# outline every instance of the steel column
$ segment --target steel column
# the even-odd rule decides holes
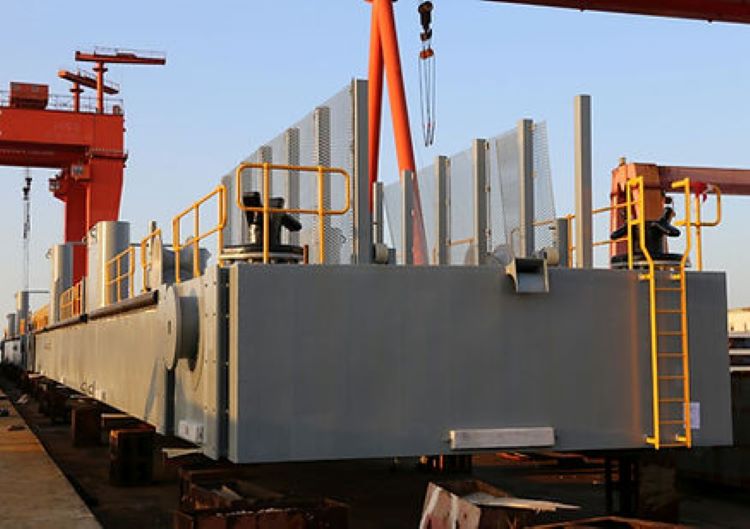
[[[556,244],[559,254],[559,266],[565,268],[571,267],[569,251],[568,251],[570,243],[569,238],[569,229],[571,220],[567,217],[556,218],[555,226]]]
[[[330,109],[327,107],[319,107],[315,109],[313,117],[314,123],[314,135],[315,139],[314,148],[314,159],[317,166],[330,167],[331,163],[330,119]],[[331,181],[330,174],[324,174],[323,209],[331,209],[331,204],[330,182]],[[327,215],[322,221],[324,225],[324,232],[327,236],[331,233],[331,219]],[[327,247],[325,252],[329,256],[339,254]],[[316,218],[315,228],[317,233],[319,219]],[[316,256],[317,260],[321,250],[319,247]]]
[[[519,256],[524,257],[530,257],[533,253],[535,248],[534,233],[534,180],[533,134],[534,122],[528,118],[519,121],[517,129],[518,138],[519,160],[519,233],[520,239]]]
[[[374,242],[380,244],[384,244],[384,187],[382,182],[375,182],[373,185],[372,198],[373,196],[373,232]]]
[[[409,265],[414,264],[413,239],[414,233],[413,229],[414,217],[414,192],[413,181],[415,177],[415,172],[407,170],[402,172],[401,181],[402,209],[401,213],[402,217],[402,232],[401,236],[402,250],[402,264]]]
[[[575,244],[576,266],[580,268],[591,268],[593,264],[593,257],[592,246],[593,242],[592,227],[592,152],[591,123],[591,99],[589,95],[577,95],[575,99],[575,191],[576,195],[575,202],[576,225],[575,232]]]
[[[354,244],[355,262],[359,264],[366,264],[372,262],[373,245],[372,236],[372,216],[369,199],[371,190],[370,177],[368,170],[368,82],[363,80],[356,80],[352,82],[354,106],[354,172],[353,176],[354,218]]]
[[[436,230],[437,237],[436,244],[436,264],[441,265],[445,265],[449,264],[448,242],[449,238],[448,212],[449,208],[448,187],[448,183],[450,167],[450,161],[448,157],[444,156],[438,156],[434,163],[437,190],[436,219],[437,223]]]
[[[486,139],[475,139],[472,146],[473,168],[474,192],[474,243],[472,247],[474,264],[481,265],[486,263],[488,254],[489,227],[488,220],[488,194],[487,163],[487,153],[489,145]]]
[[[285,134],[285,139],[287,154],[285,164],[292,166],[300,166],[300,132],[298,128],[289,128]],[[287,171],[287,175],[285,181],[285,186],[286,206],[291,209],[299,208],[300,204],[300,194],[299,171]],[[299,246],[299,232],[292,232],[287,230],[283,230],[290,245]],[[293,216],[299,220],[299,215],[295,214]]]

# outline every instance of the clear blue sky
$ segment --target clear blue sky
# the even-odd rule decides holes
[[[92,1],[69,3],[34,0],[5,0],[2,14],[0,86],[14,80],[50,83],[54,92],[65,93],[67,86],[54,78],[58,68],[72,67],[75,49],[97,45],[163,50],[169,55],[167,68],[113,67],[110,78],[121,84],[126,105],[128,158],[122,217],[133,222],[134,234],[143,235],[151,218],[165,225],[174,213],[211,188],[233,164],[345,85],[351,77],[366,77],[370,7],[361,0],[307,0],[183,2],[131,2],[115,4]],[[750,107],[749,28],[742,26],[548,9],[464,0],[434,0],[438,82],[438,130],[436,147],[418,150],[418,165],[427,165],[434,156],[465,149],[473,137],[489,137],[512,127],[520,117],[548,121],[554,185],[559,214],[572,210],[572,99],[576,93],[591,93],[594,103],[595,205],[606,204],[611,170],[623,154],[632,160],[667,164],[750,167]],[[729,270],[730,306],[750,305],[750,258],[747,251],[748,199],[729,200],[724,226],[705,236],[707,268]],[[21,169],[0,168],[2,209],[0,307],[8,312],[21,281]],[[35,171],[32,287],[47,288],[49,274],[45,249],[62,237],[62,208],[45,189],[49,172]],[[402,0],[395,5],[414,126],[418,115],[417,55],[419,27],[415,0]],[[383,181],[395,179],[389,141],[385,142]]]

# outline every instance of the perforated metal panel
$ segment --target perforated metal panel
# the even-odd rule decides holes
[[[320,165],[345,169],[350,175],[350,195],[354,204],[355,152],[355,105],[354,82],[346,87],[289,128],[259,148],[244,160],[250,162],[268,162],[276,164],[312,166]],[[284,197],[286,206],[307,209],[317,209],[318,203],[317,173],[274,171],[271,183],[271,194],[275,197]],[[347,264],[355,262],[354,253],[354,216],[352,207],[345,215],[329,217],[326,221],[325,238],[325,263],[330,264]],[[302,231],[295,237],[300,245],[308,245],[310,263],[318,263],[320,254],[317,216],[301,215],[299,219],[303,225]],[[334,174],[326,177],[327,189],[324,195],[324,205],[330,209],[343,209],[345,205],[345,189],[343,177]],[[240,211],[234,207],[230,207],[225,239],[228,244],[241,244],[245,239],[246,227]],[[243,172],[243,191],[261,191],[261,170],[249,169]],[[235,203],[234,174],[225,176],[222,180],[228,187],[231,205]]]
[[[486,160],[488,206],[487,210],[488,252],[508,251],[512,256],[518,249],[519,243],[520,208],[519,203],[519,149],[517,129],[514,129],[488,140],[489,149]],[[474,209],[475,205],[474,172],[474,157],[471,147],[450,157],[448,161],[448,176],[447,180],[449,241],[448,253],[449,263],[456,265],[475,264]],[[535,228],[535,250],[553,245],[554,234],[550,228],[555,217],[555,210],[550,167],[546,122],[535,123],[533,136],[535,223],[543,223]],[[437,183],[434,166],[430,165],[418,171],[418,176],[430,263],[437,263]],[[400,263],[400,204],[401,200],[399,183],[387,185],[384,190],[386,214],[391,243],[397,250],[397,258]]]

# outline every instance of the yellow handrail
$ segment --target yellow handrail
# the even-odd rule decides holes
[[[317,166],[296,166],[265,163],[241,163],[235,171],[236,181],[236,205],[241,211],[263,213],[263,263],[270,263],[270,234],[269,230],[270,214],[277,213],[317,215],[319,231],[319,261],[322,265],[325,261],[325,224],[324,220],[326,216],[343,215],[347,213],[351,206],[351,177],[345,169]],[[274,208],[270,206],[270,182],[272,174],[275,170],[317,174],[317,187],[318,203],[316,209],[293,208]],[[247,169],[258,169],[263,171],[263,203],[261,207],[245,206],[242,201],[242,172]],[[336,210],[325,209],[324,201],[325,189],[325,174],[338,174],[344,176],[345,190],[345,203],[343,208]]]
[[[32,314],[31,322],[34,330],[39,330],[44,328],[48,326],[49,320],[49,305],[45,305],[38,310]]]
[[[69,319],[80,315],[83,311],[82,297],[83,285],[81,281],[80,281],[62,293],[59,298],[60,304],[60,319],[63,320]]]
[[[155,238],[161,236],[162,232],[161,228],[157,228],[153,230],[142,239],[140,243],[140,262],[142,274],[142,292],[146,292],[148,284],[147,280],[148,276],[148,268],[150,265],[150,260],[147,253],[147,246],[152,243]]]
[[[114,284],[116,293],[114,302],[119,302],[123,299],[122,290],[122,284],[126,281],[126,287],[128,292],[124,299],[134,296],[135,255],[135,247],[128,247],[123,251],[114,256],[112,259],[108,260],[105,266],[105,303],[108,305],[112,303],[111,288]],[[123,268],[122,264],[125,257],[129,258],[127,268],[123,273]],[[113,277],[112,273],[113,266],[115,273]]]
[[[200,273],[200,241],[218,232],[217,255],[222,255],[224,245],[223,232],[226,225],[227,210],[226,197],[226,186],[218,185],[215,189],[175,216],[172,221],[173,233],[173,247],[175,254],[175,283],[181,283],[181,250],[190,246],[193,248],[193,277],[198,277]],[[217,224],[206,232],[200,233],[200,207],[214,196],[218,197],[218,214]],[[190,213],[194,213],[193,222],[193,237],[183,245],[181,241],[180,226],[182,219]]]
[[[701,197],[698,195],[695,196],[695,222],[691,222],[691,226],[695,228],[696,232],[696,268],[699,272],[703,270],[702,227],[716,227],[721,223],[722,217],[722,197],[720,189],[714,186],[713,190],[716,196],[716,219],[710,222],[702,222],[702,208]],[[688,202],[685,207],[688,208],[690,203]]]

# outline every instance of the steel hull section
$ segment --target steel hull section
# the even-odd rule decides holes
[[[229,329],[228,458],[236,462],[256,462],[378,457],[450,453],[451,430],[509,431],[516,428],[553,428],[555,449],[566,450],[642,448],[651,429],[651,387],[647,284],[639,282],[635,273],[603,270],[550,270],[550,293],[518,296],[502,271],[491,267],[269,267],[242,265],[230,269]],[[695,445],[731,444],[729,374],[727,357],[725,275],[703,273],[689,275],[692,400],[700,403],[700,429],[693,431]]]
[[[205,276],[159,291],[159,304],[37,334],[35,338],[35,370],[153,424],[162,432],[172,432],[199,445],[208,456],[243,463],[420,455],[453,452],[451,438],[478,439],[487,450],[502,439],[531,439],[515,448],[530,448],[538,438],[528,432],[552,431],[548,445],[561,450],[646,448],[645,435],[651,432],[651,385],[647,286],[634,273],[622,271],[550,269],[549,294],[519,295],[501,269],[490,267],[298,266],[236,265],[227,270],[209,266]],[[725,276],[717,273],[688,274],[689,327],[693,401],[700,403],[700,428],[692,432],[697,447],[731,444],[730,384],[727,353]]]
[[[161,434],[169,430],[170,422],[167,414],[171,397],[167,382],[168,371],[165,366],[164,355],[167,340],[157,306],[64,327],[36,335],[36,371],[50,378],[93,397],[155,426]]]

